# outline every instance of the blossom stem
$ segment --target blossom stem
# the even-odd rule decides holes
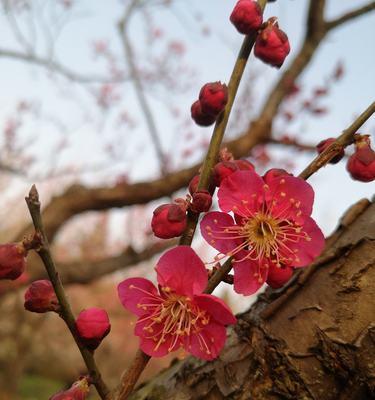
[[[366,110],[362,112],[348,128],[344,130],[342,134],[336,138],[336,140],[329,146],[310,163],[299,175],[300,178],[306,180],[313,174],[328,163],[331,159],[340,153],[342,149],[350,145],[354,142],[354,136],[357,131],[375,112],[375,102],[372,102]]]
[[[41,215],[41,210],[38,192],[34,184],[29,192],[29,196],[25,199],[33,222],[36,234],[35,237],[40,237],[39,245],[34,248],[41,259],[45,267],[56,294],[60,307],[60,315],[66,324],[72,335],[77,345],[88,370],[90,378],[102,400],[109,400],[109,390],[103,380],[94,359],[93,353],[82,344],[76,331],[75,324],[75,319],[68,301],[51,254],[48,240],[45,232]]]
[[[202,168],[198,185],[198,190],[208,189],[212,173],[212,169],[217,162],[220,149],[234,101],[238,90],[239,85],[245,69],[249,56],[254,45],[257,34],[256,32],[245,37],[232,72],[228,85],[228,100],[225,108],[218,118],[215,125],[209,146]],[[180,245],[190,245],[192,241],[195,232],[199,217],[199,213],[194,213],[189,210],[188,217],[187,226],[180,240]],[[258,0],[259,5],[263,11],[267,2],[266,0]]]

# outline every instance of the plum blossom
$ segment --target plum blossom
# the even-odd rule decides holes
[[[201,359],[212,360],[218,356],[224,345],[226,338],[226,326],[235,323],[236,319],[229,308],[221,299],[203,292],[207,284],[207,272],[203,263],[194,251],[188,246],[177,246],[164,254],[158,262],[156,268],[159,291],[150,280],[142,278],[130,278],[125,280],[118,285],[118,292],[120,300],[124,307],[139,317],[135,327],[135,335],[140,336],[140,348],[147,354],[154,357],[161,357],[182,347],[188,352]]]
[[[255,171],[236,171],[223,180],[218,191],[219,206],[223,212],[213,212],[207,213],[201,222],[201,232],[206,241],[224,256],[233,256],[234,280],[234,288],[237,293],[249,295],[257,291],[267,279],[270,273],[269,284],[274,287],[279,287],[289,279],[291,275],[290,267],[303,267],[312,262],[321,252],[324,246],[324,236],[314,220],[310,217],[314,198],[314,192],[310,185],[302,179],[288,175],[274,175],[266,174],[266,179],[262,179]],[[229,213],[233,213],[234,219]]]

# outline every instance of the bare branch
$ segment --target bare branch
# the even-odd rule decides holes
[[[333,20],[326,22],[326,26],[328,30],[334,29],[335,28],[349,21],[364,15],[369,12],[375,10],[375,1],[372,1],[367,4],[359,8],[345,14]]]

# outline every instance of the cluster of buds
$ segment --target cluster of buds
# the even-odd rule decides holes
[[[198,125],[203,126],[209,126],[213,124],[216,120],[219,115],[224,109],[228,100],[228,90],[226,85],[219,82],[212,82],[204,85],[201,89],[199,95],[199,100],[193,103],[191,107],[191,117]]]
[[[100,344],[103,339],[107,336],[110,331],[111,327],[107,312],[103,309],[94,307],[81,311],[76,320],[76,328],[79,336],[82,342],[85,346],[91,350],[95,350]]]
[[[88,379],[84,377],[84,378],[81,379],[73,383],[73,385],[67,390],[61,391],[52,396],[49,400],[85,400],[87,397],[89,393],[89,384]]]
[[[367,135],[356,135],[355,142],[355,151],[353,155],[349,158],[347,165],[347,169],[352,178],[359,181],[366,182],[370,182],[375,180],[375,151],[371,148],[370,137]]]
[[[251,0],[239,0],[234,8],[230,17],[230,20],[239,32],[243,34],[257,34],[254,50],[254,55],[265,63],[275,67],[280,68],[290,51],[290,47],[288,38],[284,31],[279,29],[278,23],[276,17],[271,17],[263,24],[263,19],[262,10],[257,1]]]
[[[7,279],[14,280],[20,277],[23,272],[25,271],[26,263],[27,250],[24,246],[22,242],[17,243],[9,243],[0,245],[0,279]]]

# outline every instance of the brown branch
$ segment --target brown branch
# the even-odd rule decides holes
[[[265,141],[265,144],[272,144],[279,145],[285,147],[289,147],[293,148],[297,150],[304,151],[316,152],[317,150],[316,145],[301,143],[294,139],[280,139],[270,138]]]
[[[367,4],[343,15],[333,20],[327,22],[326,25],[328,30],[334,29],[335,28],[349,21],[364,15],[365,14],[371,11],[375,10],[375,1],[372,1]]]
[[[58,299],[60,307],[60,315],[66,324],[72,335],[76,343],[83,358],[90,376],[101,398],[104,400],[108,399],[109,390],[103,380],[93,357],[93,353],[82,344],[76,331],[75,324],[75,319],[68,301],[49,248],[49,244],[44,229],[41,215],[40,206],[39,195],[34,184],[29,192],[29,196],[25,198],[35,229],[35,233],[40,239],[40,245],[35,249],[42,261],[45,267]]]

